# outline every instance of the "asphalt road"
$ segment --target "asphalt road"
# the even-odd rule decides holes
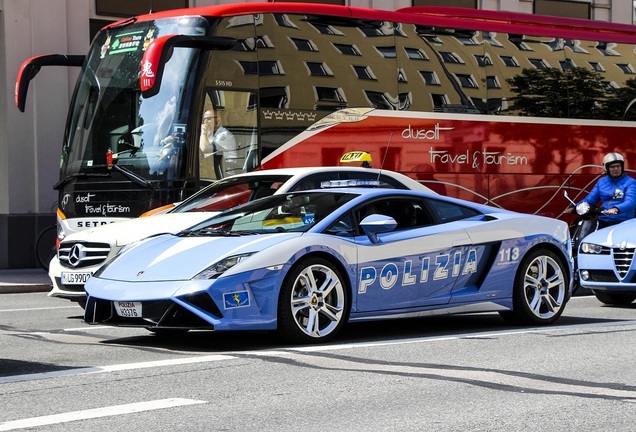
[[[267,333],[192,333],[175,340],[160,338],[142,330],[89,326],[81,321],[81,308],[63,300],[47,298],[45,293],[3,294],[0,309],[0,401],[0,430],[58,431],[112,430],[265,431],[325,431],[329,430],[368,431],[469,431],[633,431],[636,399],[636,372],[633,359],[636,330],[636,304],[624,308],[603,307],[594,297],[574,297],[557,325],[540,328],[510,327],[494,314],[417,319],[350,325],[333,344],[301,347],[281,345]]]

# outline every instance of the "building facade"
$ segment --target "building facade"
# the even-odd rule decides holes
[[[193,7],[237,2],[225,0],[149,0],[145,2],[131,2],[123,0],[46,0],[46,7],[42,7],[43,0],[0,0],[0,79],[3,84],[0,88],[3,103],[0,108],[0,268],[23,268],[36,267],[35,245],[39,232],[55,223],[55,214],[57,195],[54,186],[59,180],[59,162],[67,111],[77,75],[75,68],[55,67],[44,68],[31,83],[24,113],[17,110],[14,101],[15,78],[21,64],[26,58],[50,53],[71,54],[85,54],[95,31],[109,22],[135,14],[179,7]],[[431,5],[460,6],[479,9],[556,15],[621,23],[633,23],[634,7],[631,1],[619,0],[340,0],[311,1],[313,2],[391,10],[410,6]]]

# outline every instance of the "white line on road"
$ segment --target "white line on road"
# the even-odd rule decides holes
[[[78,309],[78,306],[59,306],[57,307],[48,307],[32,308],[10,309],[0,309],[0,313],[7,312],[22,312],[35,311],[44,310],[65,309]],[[82,313],[83,315],[83,310]]]
[[[5,431],[70,422],[75,421],[118,415],[182,406],[206,403],[206,401],[178,398],[165,399],[121,405],[57,414],[0,423],[0,431]]]
[[[226,355],[206,355],[208,356],[193,357],[158,361],[133,363],[96,367],[71,369],[33,374],[29,374],[0,377],[0,384],[63,377],[92,374],[119,371],[138,369],[161,367],[208,362],[232,359],[237,357]]]

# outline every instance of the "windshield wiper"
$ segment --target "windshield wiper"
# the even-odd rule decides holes
[[[58,190],[64,186],[72,181],[76,180],[77,178],[96,177],[107,177],[110,175],[106,173],[98,173],[82,172],[70,174],[60,181],[53,186],[53,190]]]

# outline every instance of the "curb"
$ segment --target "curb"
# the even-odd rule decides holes
[[[52,289],[52,285],[48,284],[39,284],[17,285],[4,285],[0,284],[0,294],[8,294],[29,293],[44,292],[48,292]]]

